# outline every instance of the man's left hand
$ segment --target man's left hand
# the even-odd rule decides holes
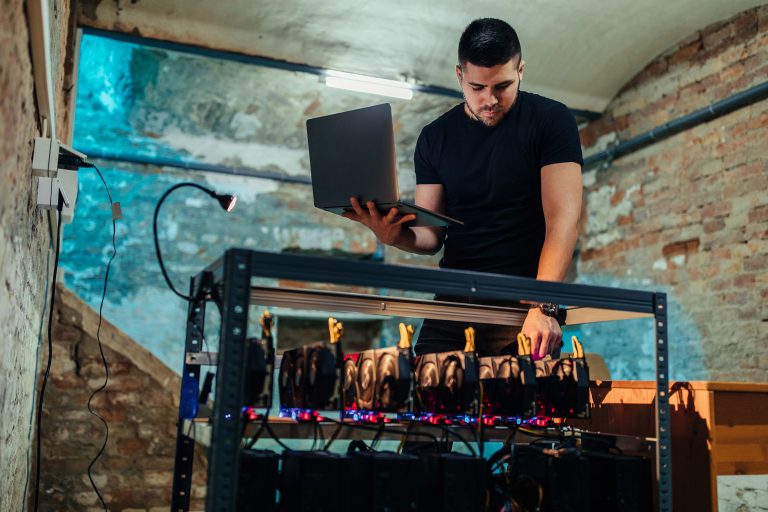
[[[531,339],[531,353],[534,359],[540,359],[551,353],[562,344],[562,331],[557,319],[544,314],[539,308],[535,308],[530,309],[522,327],[521,332]]]

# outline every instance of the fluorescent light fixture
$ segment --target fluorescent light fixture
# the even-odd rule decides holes
[[[325,74],[325,82],[327,86],[337,88],[409,100],[413,98],[413,89],[411,85],[405,82],[383,79],[350,73],[328,70]]]

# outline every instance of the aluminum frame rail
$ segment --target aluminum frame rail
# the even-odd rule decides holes
[[[294,288],[279,288],[260,286],[251,286],[251,305],[267,306],[280,308],[303,309],[339,313],[343,312],[418,318],[425,318],[474,323],[521,326],[525,319],[528,311],[528,306],[496,306],[375,295]],[[566,325],[574,325],[599,322],[651,317],[651,313],[641,313],[581,307],[567,309]]]
[[[245,372],[244,352],[249,306],[264,300],[263,287],[252,287],[252,277],[431,293],[462,298],[473,304],[454,304],[451,316],[465,308],[467,313],[481,310],[494,312],[493,308],[478,306],[486,300],[554,302],[564,306],[624,312],[601,320],[646,316],[654,318],[657,395],[656,404],[656,463],[658,486],[658,511],[672,511],[670,414],[669,403],[667,316],[666,294],[659,293],[575,284],[537,281],[532,279],[494,274],[404,266],[264,252],[232,248],[192,280],[192,295],[197,298],[190,304],[187,334],[187,348],[200,346],[192,344],[203,327],[199,314],[206,301],[216,300],[221,312],[221,321],[215,401],[210,445],[208,449],[208,487],[206,511],[231,512],[236,506],[242,421],[240,411],[243,398],[242,382]],[[191,469],[191,456],[184,488],[174,486],[174,511],[188,510]],[[307,289],[308,304],[301,304],[306,309],[325,308],[329,303],[311,299],[318,294]],[[424,309],[424,300],[387,297],[400,307],[416,305]],[[176,467],[184,467],[177,448]],[[337,301],[333,307],[344,307],[343,301]],[[345,294],[336,294],[338,298],[351,299]],[[348,309],[358,310],[353,298],[352,306]],[[298,298],[294,296],[290,298],[292,305]],[[174,469],[174,482],[179,471]],[[389,315],[385,308],[380,314]],[[289,293],[303,293],[294,289]],[[184,434],[180,426],[180,440]]]

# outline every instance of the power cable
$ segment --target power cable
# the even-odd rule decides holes
[[[327,421],[343,427],[355,428],[363,430],[373,431],[378,433],[382,430],[378,427],[376,427],[344,422],[332,419],[327,417],[323,417],[323,421]],[[384,432],[405,435],[406,433],[410,436],[419,436],[428,437],[437,445],[439,445],[439,441],[435,435],[427,432],[409,432],[406,430],[388,428],[384,428]],[[332,443],[337,439],[333,435],[323,449],[324,451],[328,451]]]
[[[50,264],[51,254],[54,249],[54,238],[51,218],[50,213],[46,215],[49,234],[49,245],[46,257],[45,270],[46,268],[43,308],[41,312],[36,348],[34,376],[33,381],[33,388],[32,392],[33,398],[29,414],[29,419],[28,436],[29,445],[27,449],[25,481],[23,496],[27,496],[31,474],[30,461],[31,459],[30,452],[32,445],[32,434],[35,424],[35,417],[36,405],[34,397],[36,393],[36,384],[39,367],[40,350],[43,340],[43,334],[45,331],[45,321],[48,304],[48,295],[50,280]],[[20,512],[24,512],[24,505],[22,503]]]
[[[92,401],[96,394],[100,393],[107,387],[109,376],[109,371],[107,361],[105,357],[100,337],[100,332],[103,319],[103,308],[105,300],[109,276],[110,267],[117,253],[115,240],[116,236],[116,216],[113,208],[112,221],[112,246],[113,252],[107,264],[102,294],[99,309],[99,317],[96,336],[100,355],[104,367],[105,375],[104,382],[100,387],[93,391],[88,400],[87,407],[90,413],[95,416],[103,423],[105,430],[104,442],[96,455],[90,463],[87,470],[89,480],[105,511],[107,508],[103,498],[93,478],[92,471],[93,467],[105,450],[109,439],[109,429],[107,421],[92,407]],[[98,167],[93,164],[88,163],[84,166],[91,167],[96,171],[104,186],[108,196],[111,208],[114,204],[109,188]]]
[[[41,434],[42,412],[46,387],[49,376],[52,363],[52,337],[53,315],[54,311],[58,262],[59,264],[61,224],[61,211],[63,208],[63,197],[59,194],[57,209],[59,213],[57,222],[55,255],[53,275],[53,286],[51,286],[50,304],[48,320],[48,327],[47,331],[48,339],[48,351],[45,371],[42,383],[38,402],[36,432],[37,436],[36,447],[35,488],[33,510],[37,512],[39,504],[41,459]]]

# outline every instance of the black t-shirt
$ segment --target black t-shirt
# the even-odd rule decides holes
[[[549,164],[565,162],[583,163],[577,125],[571,112],[562,103],[534,94],[520,91],[514,106],[497,126],[489,127],[470,119],[459,104],[423,129],[417,143],[414,158],[417,184],[443,184],[446,198],[446,214],[464,222],[464,226],[449,226],[447,230],[441,267],[500,273],[535,278],[545,234],[545,222],[541,199],[541,168]]]

